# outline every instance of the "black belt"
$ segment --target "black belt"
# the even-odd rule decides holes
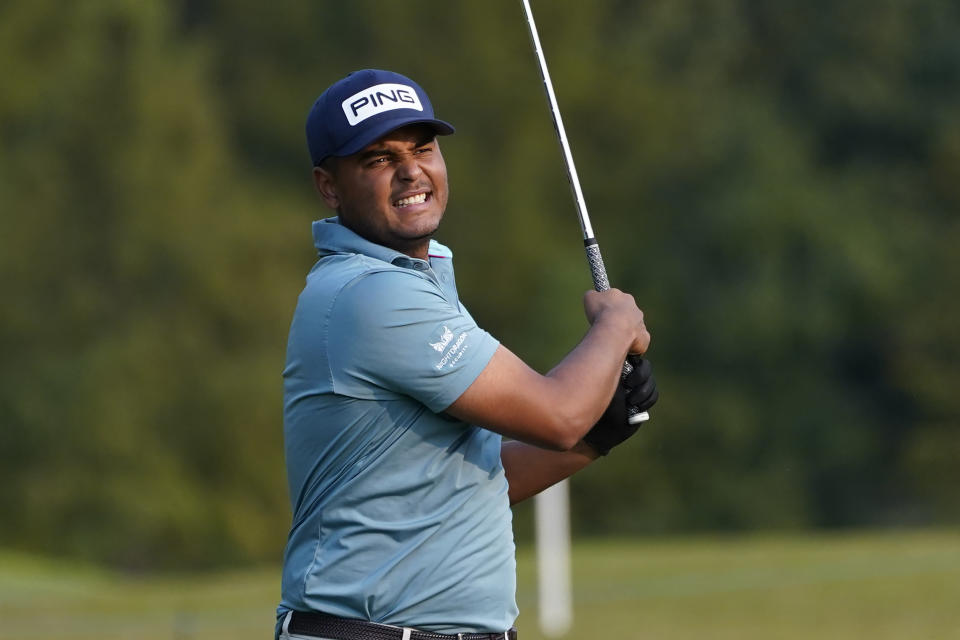
[[[517,629],[494,633],[473,633],[441,634],[347,618],[316,612],[302,612],[294,611],[291,616],[287,630],[292,634],[309,635],[336,640],[517,640]]]

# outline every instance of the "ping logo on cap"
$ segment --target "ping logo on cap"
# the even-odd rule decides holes
[[[407,85],[391,83],[385,83],[369,87],[345,99],[342,103],[342,109],[350,125],[354,126],[366,119],[384,112],[402,108],[423,111],[423,107],[415,90]]]

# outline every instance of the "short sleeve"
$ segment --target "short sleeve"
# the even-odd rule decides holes
[[[396,270],[386,270],[366,273],[347,284],[338,294],[331,309],[327,347],[334,392],[362,399],[388,399],[397,393],[410,396],[437,413],[447,408],[468,388],[489,362],[498,346],[498,341],[478,326],[466,311],[444,297],[438,286],[420,275]]]

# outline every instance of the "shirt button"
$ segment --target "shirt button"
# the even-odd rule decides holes
[[[442,281],[446,282],[450,279],[449,278],[448,274],[443,273],[441,276]]]

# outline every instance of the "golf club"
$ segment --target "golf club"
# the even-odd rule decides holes
[[[608,290],[610,286],[598,244],[592,228],[568,141],[534,20],[529,0],[522,0],[533,45],[536,54],[556,133],[560,144],[582,231],[585,249],[595,288],[598,292]],[[628,407],[629,423],[636,424],[649,420],[649,412],[639,412],[636,407]],[[632,371],[632,366],[624,361],[623,372],[624,377]]]

